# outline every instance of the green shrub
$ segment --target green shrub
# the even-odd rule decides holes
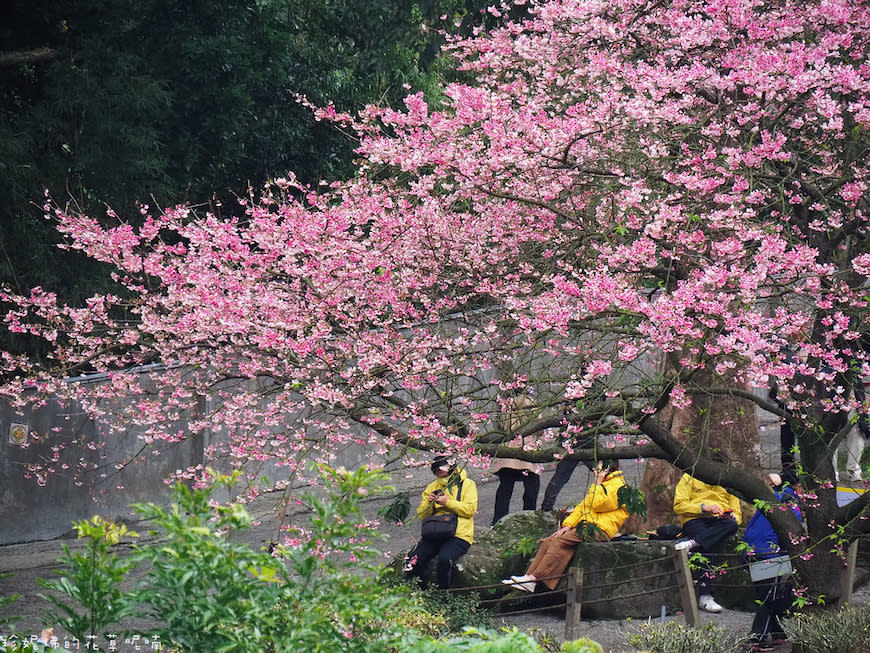
[[[0,614],[0,629],[12,628],[16,622],[21,618],[16,615]],[[20,594],[15,593],[8,596],[0,596],[0,611],[5,613],[5,609],[20,598]],[[0,574],[0,578],[12,576],[10,572]]]
[[[582,638],[580,639],[564,642],[559,650],[559,653],[604,653],[603,649],[600,644],[588,638]]]
[[[561,636],[549,629],[545,629],[534,627],[528,627],[523,630],[533,637],[540,648],[547,653],[555,653],[559,651],[561,644],[560,645]]]
[[[400,629],[391,617],[405,601],[406,593],[388,589],[373,575],[361,575],[378,552],[366,543],[379,534],[362,525],[361,498],[383,490],[384,473],[362,469],[352,472],[321,467],[320,472],[328,496],[304,495],[301,502],[310,510],[306,531],[291,532],[293,543],[276,547],[275,556],[232,541],[236,532],[249,527],[253,521],[240,504],[213,505],[207,490],[192,491],[183,486],[176,487],[176,504],[170,511],[151,504],[137,507],[137,512],[155,524],[161,544],[142,548],[141,553],[151,564],[139,586],[139,601],[149,616],[164,623],[155,632],[167,646],[192,653],[227,650],[255,653],[266,651],[337,651],[365,653],[394,650],[399,643],[414,639],[416,633]],[[230,484],[233,479],[218,478],[218,483]]]
[[[59,577],[51,580],[39,579],[39,585],[53,592],[40,596],[58,608],[49,612],[46,621],[64,628],[81,641],[100,635],[105,635],[106,629],[136,611],[128,596],[120,587],[130,570],[138,564],[135,558],[119,556],[113,549],[125,538],[139,536],[123,526],[95,515],[90,521],[73,522],[80,541],[84,541],[83,551],[72,552],[68,545],[63,545],[64,554],[58,559],[65,568],[54,572]]]
[[[415,632],[425,637],[436,639],[442,634],[450,632],[450,627],[446,618],[442,615],[429,612],[419,605],[412,605],[400,606],[391,614],[391,619],[395,621],[397,627],[405,629],[411,632]]]
[[[437,617],[446,626],[437,634],[442,637],[452,633],[458,633],[468,629],[484,629],[489,626],[492,613],[479,605],[479,596],[475,593],[454,593],[429,589],[419,591],[417,597],[422,608],[428,613]]]
[[[639,625],[637,632],[627,635],[628,642],[637,649],[655,651],[655,653],[731,653],[740,642],[746,638],[728,632],[711,623],[706,624],[701,627],[689,627],[675,622],[659,623],[651,622]]]
[[[870,606],[862,605],[860,606],[848,606],[840,610],[819,612],[801,615],[781,621],[783,628],[792,644],[794,650],[816,653],[864,653],[870,650]]]
[[[508,556],[519,555],[524,557],[528,557],[535,553],[540,544],[540,538],[529,536],[524,536],[511,543],[505,553]]]
[[[328,496],[305,495],[303,502],[310,510],[306,533],[299,531],[289,544],[276,547],[274,555],[239,541],[239,532],[252,526],[252,518],[240,504],[221,505],[211,500],[212,489],[192,490],[180,484],[173,487],[173,503],[169,508],[148,504],[134,506],[138,514],[151,523],[153,542],[136,545],[131,556],[121,557],[112,548],[123,534],[118,527],[97,518],[77,525],[81,537],[88,539],[84,554],[65,552],[60,578],[45,584],[69,600],[54,600],[66,615],[56,615],[61,625],[91,632],[113,625],[112,620],[131,613],[154,620],[157,625],[146,635],[160,639],[165,649],[181,652],[230,651],[237,653],[273,653],[277,651],[341,651],[345,653],[390,653],[407,648],[423,637],[399,622],[396,617],[420,609],[407,588],[387,588],[375,573],[361,575],[360,570],[372,570],[377,551],[365,542],[379,535],[364,523],[360,499],[384,488],[384,473],[363,469],[353,472],[320,468]],[[142,571],[135,590],[119,600],[120,586],[137,563]],[[214,477],[215,487],[232,485],[234,477]]]
[[[417,642],[406,653],[543,653],[541,649],[532,637],[513,627],[512,629],[499,632],[483,629],[468,629],[464,634],[438,641],[430,640]]]

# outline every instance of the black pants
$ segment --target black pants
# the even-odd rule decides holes
[[[580,461],[563,459],[558,462],[553,476],[550,480],[545,489],[544,497],[541,506],[541,510],[553,510],[558,495],[570,479]],[[582,461],[585,466],[592,471],[592,465],[590,461]]]
[[[787,419],[780,425],[780,453],[782,470],[794,470],[796,465],[794,454],[794,450],[796,442],[795,435]]]
[[[523,510],[535,510],[540,484],[540,476],[532,471],[503,468],[498,470],[496,474],[499,478],[499,483],[495,497],[495,505],[492,523],[493,525],[510,512],[510,504],[515,483],[522,482],[524,487],[523,498]]]
[[[786,416],[780,425],[780,452],[781,464],[783,471],[794,471],[796,465],[794,456],[795,452],[796,438],[789,422],[789,417]],[[769,397],[774,400],[780,409],[785,410],[785,404],[778,400],[776,392],[773,392]]]
[[[713,517],[702,517],[686,521],[682,527],[682,533],[684,537],[694,539],[698,545],[693,551],[704,555],[708,558],[720,550],[725,543],[735,534],[738,528],[738,522],[732,517],[727,518]],[[713,560],[702,565],[697,576],[698,589],[700,594],[709,594],[707,579],[713,574]]]
[[[768,633],[773,639],[787,639],[778,618],[785,614],[791,606],[793,598],[793,582],[790,576],[785,575],[759,581],[753,583],[757,597],[756,610],[750,633],[750,639],[756,642],[761,642]]]
[[[449,589],[452,582],[453,571],[457,559],[468,551],[471,543],[457,537],[453,537],[443,542],[421,538],[414,549],[408,554],[408,558],[413,568],[405,574],[407,579],[418,577],[426,585],[425,575],[430,562],[437,556],[436,569],[437,586],[441,589]]]

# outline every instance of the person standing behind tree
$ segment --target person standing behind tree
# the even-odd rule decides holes
[[[535,510],[540,484],[540,478],[535,465],[526,461],[513,458],[495,458],[493,462],[496,469],[495,474],[500,479],[496,492],[492,526],[510,512],[510,504],[515,483],[519,482],[523,483],[523,510]],[[536,416],[533,388],[528,388],[525,392],[512,397],[509,403],[505,427],[511,434],[527,424]],[[524,444],[524,437],[517,437],[508,442],[508,447],[519,448]]]
[[[541,509],[545,511],[553,510],[558,496],[561,491],[568,482],[581,461],[563,458],[557,464],[554,473],[546,487],[541,505]],[[594,434],[585,434],[578,437],[570,437],[566,438],[572,449],[595,448],[596,438]],[[571,432],[572,426],[570,422],[570,417],[573,412],[573,402],[565,401],[563,405],[563,414],[566,432]],[[594,471],[594,464],[588,460],[582,462],[590,471]]]
[[[467,475],[464,470],[460,470],[444,456],[437,456],[429,466],[436,478],[423,490],[420,504],[417,509],[417,516],[421,521],[432,515],[452,513],[457,516],[455,532],[452,536],[435,538],[422,536],[413,550],[407,555],[404,570],[408,579],[417,577],[423,580],[430,561],[437,556],[436,569],[437,584],[440,589],[450,589],[456,560],[468,551],[473,542],[474,528],[473,518],[478,506],[478,495],[476,485]]]

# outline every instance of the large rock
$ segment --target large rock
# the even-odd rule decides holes
[[[580,544],[570,566],[583,568],[582,615],[587,618],[613,618],[635,617],[642,618],[661,615],[662,605],[669,614],[682,609],[681,597],[677,584],[677,576],[674,572],[674,557],[672,547],[667,543],[652,541],[618,541],[614,542],[592,542]],[[568,579],[561,579],[558,588],[566,587]]]
[[[505,595],[507,591],[500,581],[513,575],[524,574],[542,538],[550,534],[558,528],[558,519],[556,513],[540,511],[524,511],[506,515],[490,529],[478,529],[475,533],[475,541],[467,554],[460,559],[460,571],[455,581],[455,586],[474,587],[487,587],[481,593],[481,597],[492,598]]]

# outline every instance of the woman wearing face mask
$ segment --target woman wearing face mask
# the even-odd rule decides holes
[[[477,509],[478,499],[476,484],[469,478],[464,470],[460,470],[444,456],[437,456],[430,465],[435,478],[424,490],[417,511],[418,518],[423,521],[428,517],[452,513],[456,516],[454,533],[448,535],[428,536],[424,533],[413,550],[407,555],[404,569],[407,579],[417,577],[423,580],[429,564],[433,558],[437,558],[436,567],[437,584],[440,589],[448,589],[451,585],[456,560],[468,551],[473,541],[474,526],[473,517]]]

